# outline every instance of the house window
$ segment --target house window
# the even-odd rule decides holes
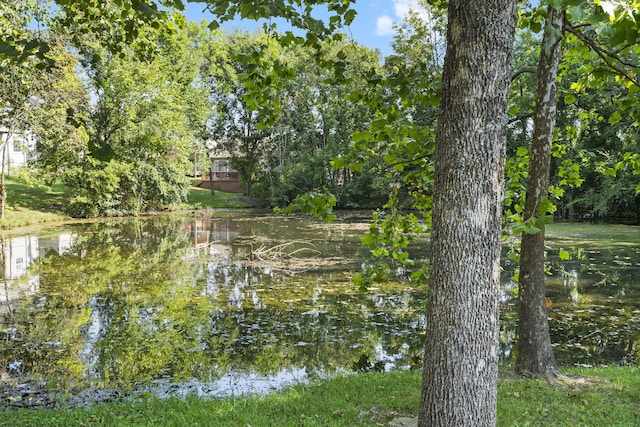
[[[224,160],[222,161],[217,161],[216,170],[218,172],[227,172],[229,171],[228,162]]]

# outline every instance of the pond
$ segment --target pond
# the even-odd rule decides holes
[[[226,212],[205,219],[171,216],[51,226],[35,233],[2,237],[3,274],[0,292],[0,406],[49,406],[61,403],[79,404],[144,393],[162,396],[224,396],[267,392],[287,385],[340,372],[420,368],[422,353],[426,289],[403,281],[387,282],[360,293],[351,281],[369,257],[359,238],[367,229],[367,217],[351,216],[330,225],[304,218]],[[548,250],[551,267],[548,285],[550,325],[557,358],[560,364],[631,364],[640,354],[640,227],[559,224],[550,229]],[[515,355],[517,300],[510,279],[513,267],[505,258],[501,302],[501,357],[509,364]],[[428,243],[418,242],[419,257],[426,259]],[[559,250],[570,251],[570,260],[559,261]]]

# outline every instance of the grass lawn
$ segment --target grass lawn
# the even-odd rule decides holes
[[[189,191],[186,208],[191,209],[216,208],[243,208],[252,207],[250,200],[240,194],[220,191],[215,191],[215,195],[211,196],[210,189],[197,187],[195,186],[200,182],[199,178],[192,181],[192,185]]]
[[[498,408],[498,426],[598,426],[602,427],[625,426],[640,426],[640,367],[616,367],[577,369],[571,369],[567,373],[585,380],[553,385],[541,380],[504,379],[500,382]]]
[[[0,221],[0,228],[11,228],[52,221],[60,221],[65,219],[64,211],[64,207],[68,202],[69,196],[62,185],[57,185],[52,188],[38,187],[34,187],[10,177],[5,177],[6,185],[7,197],[5,209],[5,219]]]
[[[87,408],[60,410],[7,410],[0,413],[0,424],[20,426],[297,426],[371,426],[388,425],[393,418],[415,416],[419,404],[420,372],[375,373],[345,376],[294,387],[271,395],[247,398],[203,399],[194,398],[159,400],[155,398],[98,405]],[[564,384],[551,385],[545,381],[502,378],[499,385],[498,426],[640,426],[640,369],[636,367],[617,367],[570,370],[570,374],[584,376],[585,380]]]
[[[64,214],[64,208],[72,197],[67,188],[59,184],[49,188],[29,185],[12,177],[6,177],[7,200],[5,210],[5,219],[0,221],[0,229],[8,229],[55,221],[62,221],[69,218]],[[244,208],[252,206],[249,200],[238,194],[217,191],[215,196],[211,197],[210,190],[192,186],[189,191],[187,202],[176,208],[190,210],[208,208]],[[200,180],[193,180],[193,185]]]

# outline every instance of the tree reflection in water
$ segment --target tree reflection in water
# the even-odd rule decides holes
[[[213,396],[269,391],[291,383],[343,371],[410,369],[420,366],[424,338],[422,313],[426,291],[399,279],[360,293],[352,283],[353,275],[367,259],[359,242],[366,223],[321,224],[307,219],[283,217],[227,216],[199,220],[168,217],[69,225],[34,236],[16,236],[17,242],[37,242],[31,253],[30,265],[19,278],[9,270],[12,238],[3,239],[5,265],[0,305],[3,345],[0,351],[0,368],[5,388],[11,381],[44,382],[53,390],[115,389],[122,392],[151,391],[161,396],[191,393]],[[638,244],[615,248],[606,256],[626,256],[624,264],[602,261],[603,251],[584,257],[584,241],[573,259],[553,266],[549,286],[551,328],[560,363],[630,363],[638,357],[639,284],[633,280],[640,269]],[[333,261],[315,266],[311,258],[305,263],[259,266],[249,262],[256,247],[274,247],[293,240],[313,244],[313,254]],[[507,279],[510,266],[506,265],[502,310],[501,351],[507,362],[514,355],[516,299]]]

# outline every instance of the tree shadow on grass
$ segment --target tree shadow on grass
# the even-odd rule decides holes
[[[16,208],[52,213],[63,213],[68,202],[69,198],[62,186],[57,185],[52,188],[39,186],[31,186],[26,183],[12,179],[7,179],[6,183],[7,197],[7,205]]]

